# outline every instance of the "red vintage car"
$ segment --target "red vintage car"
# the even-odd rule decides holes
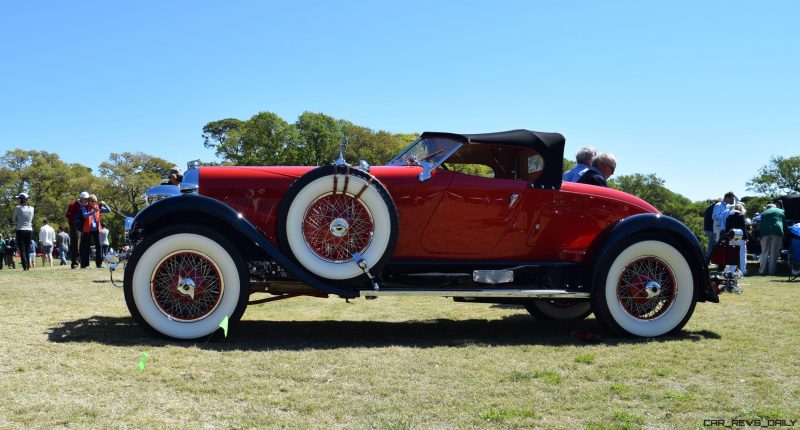
[[[305,295],[348,298],[405,295],[451,297],[461,302],[521,304],[537,319],[581,319],[593,312],[601,325],[614,333],[654,337],[681,330],[699,301],[718,302],[698,240],[682,223],[663,215],[642,199],[608,188],[561,181],[564,139],[560,134],[518,130],[489,134],[425,133],[384,166],[351,165],[341,160],[322,167],[200,167],[198,162],[191,163],[180,186],[159,186],[147,192],[151,204],[126,223],[133,250],[125,270],[124,289],[127,305],[135,320],[150,333],[176,339],[198,339],[214,333],[225,316],[233,326],[250,304]],[[486,177],[463,173],[475,165],[494,173]],[[268,293],[267,299],[250,299],[255,293]]]

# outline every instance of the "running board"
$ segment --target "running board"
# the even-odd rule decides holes
[[[541,289],[486,289],[480,290],[474,289],[470,290],[422,289],[383,289],[378,291],[368,290],[359,291],[366,298],[374,298],[386,296],[423,296],[477,298],[528,298],[551,299],[590,299],[590,293],[586,292],[578,292],[563,290]]]

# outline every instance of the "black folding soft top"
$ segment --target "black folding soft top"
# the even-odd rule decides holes
[[[780,201],[785,212],[785,219],[788,221],[800,222],[800,194],[794,194],[790,195],[786,195],[778,198],[776,200]]]
[[[544,159],[544,170],[534,185],[549,188],[560,188],[562,180],[563,168],[563,153],[566,139],[560,133],[553,133],[539,132],[521,129],[502,132],[477,134],[462,134],[438,132],[424,132],[421,136],[422,138],[445,137],[470,143],[504,145],[517,146],[531,148],[538,152]]]

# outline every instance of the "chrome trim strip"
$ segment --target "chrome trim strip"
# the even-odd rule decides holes
[[[362,296],[376,297],[383,296],[424,296],[447,297],[504,298],[531,298],[554,299],[590,299],[590,292],[576,292],[564,290],[529,289],[525,290],[503,289],[463,290],[397,289],[382,289],[378,291],[368,290],[361,291]]]

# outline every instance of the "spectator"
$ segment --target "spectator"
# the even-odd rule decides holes
[[[63,227],[59,227],[59,232],[56,236],[56,247],[59,249],[60,265],[67,265],[67,256],[69,251],[71,240],[70,236],[64,231]]]
[[[31,265],[29,258],[31,250],[30,245],[32,240],[34,209],[28,202],[28,194],[23,192],[18,195],[20,204],[16,206],[12,218],[14,223],[16,223],[16,242],[19,249],[21,260],[21,264],[24,271],[28,271]]]
[[[783,240],[784,230],[785,214],[784,210],[776,207],[776,205],[771,203],[765,207],[765,211],[761,213],[761,222],[760,227],[761,245],[762,253],[760,257],[759,274],[763,275],[765,274],[774,275]]]
[[[727,212],[727,216],[724,220],[724,231],[728,232],[733,229],[737,229],[743,231],[743,238],[740,240],[730,240],[729,245],[739,246],[740,255],[739,262],[739,267],[743,275],[747,275],[746,264],[746,251],[747,238],[745,217],[746,211],[745,206],[737,202],[731,210]]]
[[[714,223],[713,227],[715,236],[715,242],[719,241],[720,235],[723,228],[723,215],[728,209],[728,205],[733,205],[736,197],[732,191],[725,194],[723,200],[715,205],[713,211],[712,216]]]
[[[5,254],[7,266],[10,269],[15,269],[16,267],[15,259],[14,259],[16,251],[16,242],[13,237],[9,237],[5,243]]]
[[[709,259],[716,245],[717,240],[714,231],[714,225],[713,214],[714,208],[722,200],[718,198],[715,200],[711,201],[711,203],[706,209],[704,213],[704,232],[706,236],[707,240],[707,249],[705,257],[707,261]]]
[[[74,269],[78,266],[78,261],[79,257],[78,248],[80,240],[79,234],[82,230],[83,224],[83,220],[81,208],[88,203],[89,193],[84,191],[80,193],[79,198],[70,204],[66,212],[66,217],[68,222],[70,239],[69,244],[69,253],[71,261],[71,268]]]
[[[607,180],[610,177],[614,174],[616,166],[616,159],[614,155],[609,153],[602,153],[593,158],[592,163],[592,167],[583,174],[577,182],[587,184],[608,187]]]
[[[37,246],[36,241],[32,239],[30,242],[30,247],[29,260],[30,268],[35,268],[36,260]]]
[[[178,186],[181,182],[183,177],[180,167],[175,166],[169,170],[168,178],[161,185],[174,185]]]
[[[5,260],[5,241],[3,236],[0,232],[0,271],[1,269],[2,271]]]
[[[589,170],[593,159],[596,155],[596,149],[593,147],[583,147],[576,153],[576,160],[577,164],[575,167],[564,173],[563,177],[563,181],[568,182],[577,182],[584,173]]]
[[[51,268],[52,266],[52,253],[56,237],[54,229],[48,224],[48,220],[45,219],[39,233],[39,240],[41,244],[42,258],[42,264],[44,268],[48,261]]]
[[[100,268],[104,267],[102,263],[101,246],[99,239],[99,232],[102,228],[101,219],[101,213],[107,213],[111,210],[104,204],[101,208],[97,203],[97,197],[93,194],[89,196],[87,204],[83,206],[81,212],[83,221],[80,250],[81,258],[81,268],[86,269],[90,268],[89,263],[90,247],[93,243],[95,247],[95,257],[96,267]]]
[[[102,257],[104,258],[108,253],[110,243],[108,238],[109,230],[103,225],[101,230],[99,234],[99,237],[102,249]]]

